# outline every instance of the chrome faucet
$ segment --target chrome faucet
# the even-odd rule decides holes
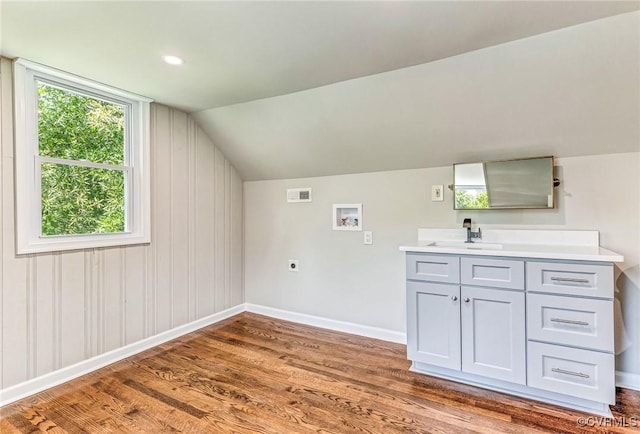
[[[479,227],[477,232],[473,232],[471,229],[472,224],[470,218],[465,218],[463,222],[463,228],[467,228],[467,238],[466,243],[473,243],[473,238],[481,239],[481,230]]]

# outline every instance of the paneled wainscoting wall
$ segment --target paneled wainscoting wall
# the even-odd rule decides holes
[[[9,387],[142,340],[243,303],[242,277],[243,247],[243,189],[241,177],[187,113],[152,103],[151,115],[152,217],[152,241],[151,245],[87,250],[61,253],[15,256],[15,245],[11,61],[0,59],[0,77],[1,125],[0,206],[2,259],[0,265],[2,328],[0,335],[0,390]]]

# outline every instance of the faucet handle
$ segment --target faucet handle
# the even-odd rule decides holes
[[[465,218],[463,222],[463,228],[471,228],[471,218]]]

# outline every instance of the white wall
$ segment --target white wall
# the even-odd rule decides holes
[[[624,255],[626,261],[618,267],[616,283],[623,306],[624,320],[634,345],[618,358],[617,370],[640,375],[640,224],[640,152],[556,159],[557,176],[562,180],[556,210],[516,210],[461,212],[452,210],[452,196],[447,188],[445,202],[430,202],[431,184],[449,184],[452,180],[452,167],[445,167],[298,179],[245,182],[245,292],[246,302],[401,332],[405,332],[405,270],[403,254],[397,250],[399,245],[416,243],[418,227],[461,227],[463,218],[470,217],[481,227],[565,229],[600,229],[602,245]],[[331,231],[331,203],[363,203],[363,228],[373,232],[374,245],[363,245],[363,232]],[[286,188],[313,187],[313,203],[286,203]],[[299,273],[292,273],[287,270],[287,259],[300,259]]]
[[[90,358],[242,303],[243,185],[237,172],[190,117],[183,112],[158,105],[152,105],[152,243],[148,245],[16,257],[14,242],[14,215],[11,63],[3,58],[0,65],[1,130],[0,205],[2,259],[0,263],[2,330],[0,334],[1,388],[5,388]]]

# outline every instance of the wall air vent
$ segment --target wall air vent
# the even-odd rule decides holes
[[[312,202],[311,188],[296,188],[294,189],[287,189],[287,202],[291,203],[308,202]]]

